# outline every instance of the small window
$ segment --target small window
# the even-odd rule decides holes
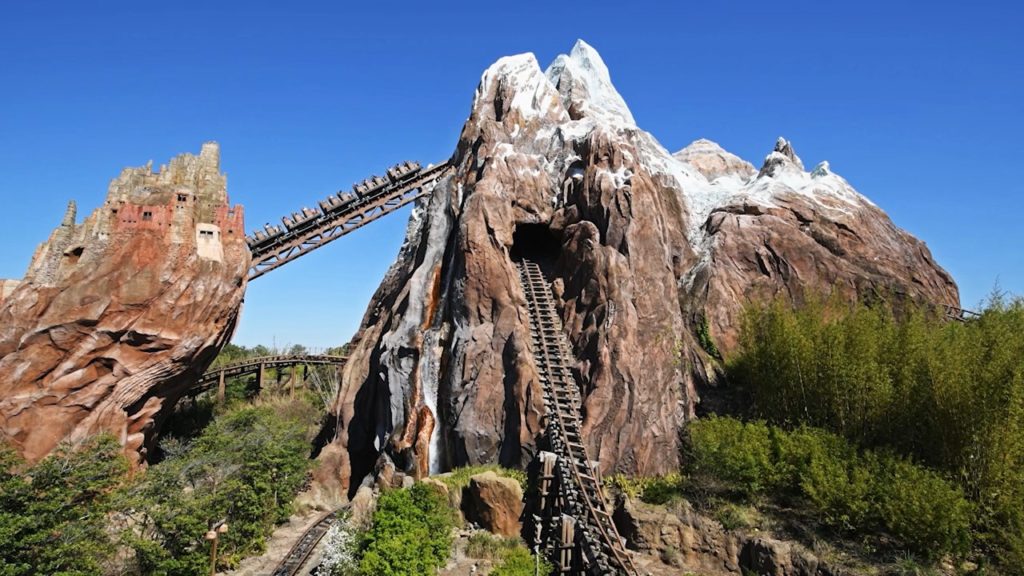
[[[154,214],[150,211],[144,211],[142,214],[142,220],[145,221],[151,221]]]
[[[188,195],[179,193],[177,196],[177,201],[182,203],[187,201],[187,196]]]
[[[112,210],[112,214],[115,215],[119,214],[118,213],[118,209],[117,208],[113,208]]]
[[[211,230],[200,230],[200,235],[203,237],[211,238],[214,236],[214,232]]]

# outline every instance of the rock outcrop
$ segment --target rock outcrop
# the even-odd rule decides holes
[[[494,534],[505,536],[519,536],[522,530],[521,515],[523,511],[523,492],[519,482],[511,478],[498,476],[494,471],[488,471],[472,476],[461,502],[461,508],[467,520],[476,524]]]
[[[4,285],[0,307],[0,424],[0,434],[30,460],[40,459],[62,441],[74,442],[95,433],[108,432],[121,439],[129,456],[145,459],[148,441],[166,413],[215,356],[232,333],[243,296],[250,253],[245,245],[242,207],[229,207],[225,176],[220,173],[218,145],[207,142],[198,156],[181,155],[155,173],[150,166],[126,169],[111,183],[106,201],[79,225],[73,202],[60,225],[36,252],[22,282]]]
[[[696,512],[685,502],[677,513],[664,508],[623,498],[614,514],[616,525],[633,550],[669,561],[670,565],[664,574],[677,574],[684,570],[710,575],[753,574],[772,576],[838,576],[844,572],[821,561],[809,550],[802,545],[743,530],[725,530],[720,523]],[[651,567],[645,567],[652,573],[663,573]]]
[[[781,139],[760,170],[704,139],[673,156],[636,124],[599,55],[582,41],[543,72],[531,54],[502,58],[484,73],[451,162],[452,170],[413,211],[403,248],[370,304],[353,347],[334,409],[338,423],[333,442],[324,450],[321,480],[349,485],[349,477],[362,478],[382,451],[388,453],[399,467],[419,475],[456,465],[491,462],[518,468],[534,456],[541,441],[543,409],[536,370],[529,349],[528,317],[514,262],[523,256],[539,262],[552,280],[576,361],[583,398],[583,438],[604,472],[658,474],[678,467],[678,426],[696,413],[697,385],[712,378],[714,362],[701,347],[697,334],[708,333],[725,354],[734,348],[738,315],[749,300],[783,295],[798,302],[806,290],[835,291],[851,299],[867,294],[956,304],[956,284],[931,258],[925,246],[895,226],[880,210],[824,166],[805,173],[792,145]]]

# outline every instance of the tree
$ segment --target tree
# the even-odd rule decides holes
[[[118,442],[107,434],[88,439],[77,446],[65,444],[34,466],[28,467],[9,446],[0,447],[0,555],[0,574],[7,576],[35,574],[50,574],[73,576],[100,573],[103,562],[112,554],[113,546],[106,529],[113,493],[126,482],[128,465]]]

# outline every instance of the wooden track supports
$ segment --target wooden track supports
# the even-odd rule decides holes
[[[541,538],[537,544],[546,549],[561,574],[600,576],[615,574],[638,574],[613,521],[600,479],[599,464],[589,458],[582,430],[580,391],[572,355],[549,283],[537,264],[524,259],[519,263],[520,281],[526,299],[530,325],[530,343],[542,390],[545,409],[545,435],[553,455],[540,454],[540,491],[542,501],[537,514],[532,515]]]
[[[575,547],[575,542],[576,538],[575,533],[576,519],[564,513],[561,517],[561,524],[560,543],[558,547],[559,569],[560,573],[571,573],[573,570],[573,554]]]
[[[216,402],[218,406],[223,405],[225,398],[226,389],[225,378],[225,372],[220,370],[218,380],[218,385],[216,398]]]

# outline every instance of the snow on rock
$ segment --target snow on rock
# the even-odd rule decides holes
[[[571,111],[578,109],[580,115],[598,118],[607,121],[615,121],[635,126],[635,121],[624,100],[612,84],[609,71],[603,60],[595,49],[582,40],[577,40],[569,55],[559,55],[547,69],[546,75],[562,96],[564,106]]]
[[[506,466],[523,467],[540,449],[544,409],[530,346],[529,322],[514,260],[522,255],[544,262],[575,359],[584,406],[582,425],[589,453],[604,473],[661,474],[679,468],[679,425],[695,415],[700,391],[714,379],[714,363],[695,336],[706,330],[725,355],[734,350],[742,309],[752,301],[783,296],[797,302],[808,291],[828,291],[852,300],[864,294],[893,294],[902,299],[957,304],[957,285],[932,259],[925,245],[894,225],[886,215],[822,162],[809,174],[789,140],[779,138],[760,169],[709,140],[697,140],[674,155],[638,126],[597,51],[580,40],[567,55],[559,55],[543,73],[532,53],[502,58],[484,72],[451,161],[452,171],[415,212],[401,254],[374,297],[354,343],[334,411],[340,426],[320,469],[353,488],[381,457],[414,475],[494,460]]]

